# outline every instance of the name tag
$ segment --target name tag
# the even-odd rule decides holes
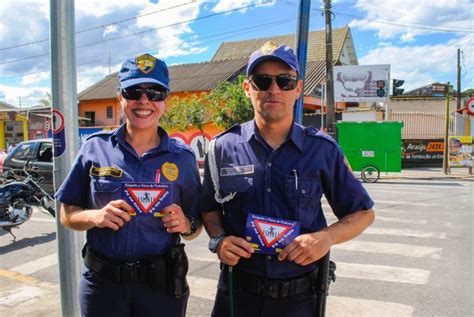
[[[239,175],[254,174],[254,165],[247,165],[245,166],[225,167],[221,168],[220,172],[220,176],[234,176]]]
[[[121,188],[121,197],[135,209],[130,215],[140,217],[161,217],[165,215],[161,211],[161,210],[172,203],[172,183],[122,183]]]
[[[106,176],[117,178],[121,178],[123,174],[123,171],[117,168],[113,167],[98,167],[92,166],[90,169],[90,174],[91,176],[104,177],[108,177]]]
[[[249,213],[247,218],[245,235],[247,240],[255,250],[255,253],[270,254],[277,254],[281,252],[283,248],[296,238],[299,234],[300,230],[300,223],[296,221],[287,220],[275,218]]]

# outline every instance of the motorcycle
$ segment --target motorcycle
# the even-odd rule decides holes
[[[29,220],[32,214],[33,210],[32,206],[38,205],[48,212],[51,216],[55,217],[54,200],[47,192],[43,190],[39,184],[43,178],[37,179],[27,171],[28,161],[23,169],[22,176],[10,171],[5,172],[3,176],[3,182],[0,186],[0,228],[4,230],[13,236],[13,242],[17,238],[12,232],[12,228],[17,228],[22,224]],[[44,212],[41,208],[40,211]]]

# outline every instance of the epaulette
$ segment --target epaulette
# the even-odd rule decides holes
[[[308,136],[310,136],[323,139],[337,146],[337,142],[330,136],[326,133],[320,130],[319,130],[312,126],[307,126],[309,127],[305,127],[305,131]]]
[[[239,127],[240,127],[240,124],[235,124],[226,130],[213,136],[213,139],[216,139],[228,133],[233,131]]]
[[[115,129],[111,130],[104,130],[98,131],[92,134],[87,137],[86,136],[86,140],[88,140],[95,137],[105,136],[109,136],[114,133]]]
[[[183,150],[188,152],[194,157],[195,157],[195,153],[194,152],[189,145],[175,139],[171,138],[170,137],[169,141],[175,148],[179,150]]]

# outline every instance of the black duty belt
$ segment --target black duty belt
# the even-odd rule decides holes
[[[114,263],[98,255],[86,245],[82,251],[85,265],[90,269],[107,279],[118,283],[127,282],[149,283],[153,280],[156,281],[156,275],[162,275],[159,273],[165,274],[166,271],[165,262],[162,257],[158,256],[148,259],[132,262]],[[165,282],[163,278],[163,285]]]
[[[261,278],[234,268],[233,271],[233,282],[234,288],[238,289],[239,288],[251,293],[262,296],[266,296],[274,298],[282,298],[306,293],[311,292],[316,290],[317,282],[318,266],[314,271],[293,279],[271,279]]]

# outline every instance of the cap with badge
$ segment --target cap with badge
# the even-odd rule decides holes
[[[170,90],[169,85],[169,73],[168,68],[164,61],[160,60],[149,54],[144,54],[134,58],[127,59],[122,65],[122,67],[119,72],[119,85],[120,89],[124,89],[134,85],[145,83],[154,83],[162,86],[168,90]]]
[[[284,45],[277,46],[276,44],[271,41],[268,41],[260,48],[252,53],[249,59],[247,67],[247,76],[249,76],[257,66],[261,63],[265,61],[272,60],[276,60],[282,62],[286,64],[293,70],[299,73],[299,63],[295,54],[292,48],[288,46]]]

